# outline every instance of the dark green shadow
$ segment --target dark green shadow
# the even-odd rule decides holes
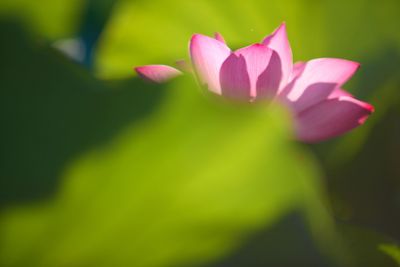
[[[131,125],[149,115],[162,100],[165,90],[160,86],[146,84],[137,79],[106,83],[96,79],[81,66],[70,61],[57,51],[39,40],[32,38],[18,23],[2,20],[0,24],[0,35],[2,39],[0,43],[0,171],[0,208],[13,203],[36,200],[51,196],[57,189],[62,171],[66,164],[85,151],[92,148],[105,144],[127,125]]]

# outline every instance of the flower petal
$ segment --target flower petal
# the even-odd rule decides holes
[[[304,66],[300,65],[298,66],[304,68],[298,76],[294,78],[288,86],[284,89],[283,94],[296,112],[300,112],[317,103],[325,99],[337,88],[344,84],[355,72],[360,67],[358,63],[342,59],[326,58],[319,59],[315,59],[307,62]]]
[[[332,99],[337,98],[344,96],[354,97],[353,96],[353,95],[346,91],[340,88],[336,88],[328,97],[328,99]]]
[[[243,56],[245,60],[247,68],[247,72],[250,80],[250,97],[253,99],[267,97],[273,97],[277,93],[281,78],[281,62],[277,53],[263,44],[255,44],[235,51],[236,56],[237,55]]]
[[[274,98],[278,94],[280,83],[282,78],[282,74],[281,61],[277,52],[273,51],[272,52],[267,68],[260,74],[257,81],[256,88],[257,96],[256,94],[257,99]]]
[[[296,62],[293,66],[293,69],[291,74],[290,81],[291,81],[301,75],[301,74],[305,68],[306,64],[305,62],[299,61],[300,62]]]
[[[262,43],[277,52],[281,60],[282,76],[282,80],[280,84],[280,88],[279,92],[283,90],[283,89],[289,81],[291,74],[293,66],[292,51],[288,40],[286,28],[286,24],[282,23],[273,33],[265,38]]]
[[[374,110],[373,106],[369,104],[348,96],[342,96],[338,98],[324,100],[318,104],[305,110],[298,115],[296,119],[296,130],[298,139],[310,143],[322,141],[342,134],[364,123],[367,118]]]
[[[251,99],[250,94],[251,85],[248,73],[245,59],[243,55],[239,55],[232,53],[222,65],[220,72],[220,78],[222,94],[224,96],[231,99],[248,101]]]
[[[214,38],[219,41],[225,44],[226,44],[226,42],[224,38],[220,33],[216,32],[214,35]]]
[[[172,67],[165,65],[144,65],[146,66],[142,66],[136,67],[134,68],[136,72],[137,72],[139,76],[146,80],[157,83],[161,83],[165,82],[182,74],[180,71]]]
[[[208,37],[200,34],[196,34],[192,36],[190,43],[190,54],[193,66],[198,78],[200,83],[207,86],[209,90],[220,95],[221,89],[219,77],[220,69],[223,62],[227,59],[231,52],[229,48],[223,43],[213,38]]]

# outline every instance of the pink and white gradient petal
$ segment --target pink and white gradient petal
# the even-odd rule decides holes
[[[275,95],[278,89],[281,79],[281,75],[280,60],[278,54],[274,51],[266,46],[262,44],[254,44],[235,51],[235,54],[243,57],[245,61],[250,82],[250,95],[251,99],[260,98],[267,96],[271,97]]]
[[[146,66],[142,66],[136,67],[134,68],[140,77],[151,82],[157,83],[161,83],[165,82],[182,74],[182,72],[170,66],[164,65],[144,65]]]
[[[343,134],[358,126],[363,124],[369,115],[374,111],[374,107],[371,105],[348,96],[341,96],[340,98],[328,99],[317,104],[305,110],[296,116],[296,126],[297,138],[305,142],[312,143],[323,141]]]
[[[217,94],[221,94],[221,89],[219,75],[220,77],[220,69],[223,63],[231,53],[230,49],[222,42],[210,37],[199,34],[196,34],[192,36],[189,47],[192,64],[201,85],[207,86],[209,90]]]
[[[344,96],[353,97],[353,95],[346,91],[340,88],[336,88],[328,97],[328,99],[340,98],[340,97]]]
[[[359,67],[359,64],[355,62],[342,59],[328,58],[319,58],[321,59],[316,59],[306,62],[305,65],[299,65],[299,68],[304,68],[291,82],[284,90],[284,96],[296,112],[300,112],[317,103],[327,98],[334,90],[342,85],[349,79],[350,79]]]
[[[286,85],[289,81],[292,72],[293,66],[292,52],[290,44],[288,40],[286,28],[286,24],[282,23],[272,34],[264,38],[262,43],[277,52],[281,61],[282,75],[282,80],[281,80],[279,92],[281,92]]]
[[[300,62],[296,62],[293,66],[293,67],[290,79],[289,80],[291,81],[301,75],[301,74],[305,68],[306,64],[305,62],[299,61]]]

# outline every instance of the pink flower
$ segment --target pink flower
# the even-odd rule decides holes
[[[330,58],[321,58],[293,64],[291,48],[287,36],[285,23],[282,25],[260,43],[255,44],[233,51],[226,44],[222,36],[217,33],[214,38],[198,34],[193,35],[190,41],[190,55],[193,71],[201,84],[214,93],[236,101],[243,101],[252,102],[267,99],[279,100],[289,107],[293,114],[297,138],[305,142],[319,142],[342,134],[364,123],[369,115],[374,111],[374,106],[356,99],[340,87],[351,78],[359,67],[359,63],[342,59]],[[183,73],[175,68],[163,65],[149,65],[135,68],[138,74],[145,79],[155,82],[164,82]],[[185,72],[191,72],[189,64],[179,60],[176,67]]]

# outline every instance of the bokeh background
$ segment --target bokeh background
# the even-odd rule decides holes
[[[0,8],[0,267],[23,267],[161,267],[356,266],[371,267],[400,266],[400,39],[400,2],[396,0],[346,0],[328,1],[306,0],[249,0],[243,1],[189,0],[1,0]],[[286,21],[295,60],[305,60],[321,57],[339,57],[361,62],[362,67],[345,88],[358,97],[373,104],[376,110],[365,125],[344,136],[320,144],[306,145],[293,140],[290,119],[286,111],[279,107],[237,106],[212,99],[202,93],[192,77],[183,77],[164,85],[147,84],[138,79],[132,70],[132,66],[155,63],[171,64],[177,59],[187,59],[188,40],[193,33],[211,34],[221,32],[231,47],[236,48],[258,41],[275,29],[282,21]]]

